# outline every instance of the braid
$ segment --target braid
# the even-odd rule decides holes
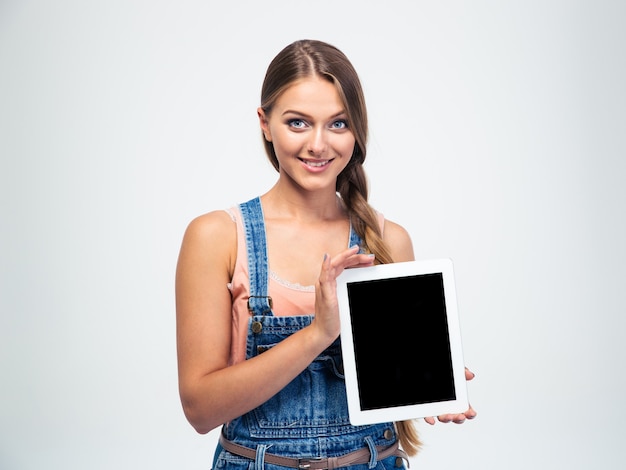
[[[367,200],[368,193],[365,173],[361,165],[349,164],[337,180],[337,190],[341,196],[345,204],[351,218],[353,226],[356,232],[360,237],[363,243],[363,249],[376,255],[377,263],[384,264],[393,262],[390,252],[383,240],[377,214],[369,204]]]

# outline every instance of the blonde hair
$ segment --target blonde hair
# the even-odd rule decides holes
[[[348,165],[338,176],[336,189],[342,198],[352,221],[353,227],[362,240],[364,249],[375,254],[378,263],[393,263],[390,252],[383,239],[376,212],[368,203],[368,185],[363,165],[366,155],[366,148],[368,133],[367,113],[363,91],[358,75],[348,58],[337,48],[327,43],[314,40],[299,40],[285,47],[272,61],[268,67],[261,91],[261,107],[268,116],[278,97],[295,81],[306,77],[317,76],[325,79],[334,84],[342,100],[348,117],[347,121],[356,141],[352,156]],[[403,421],[395,423],[401,446],[411,456],[416,455],[421,446],[421,442],[414,421]],[[279,171],[279,165],[272,142],[263,139],[267,156],[275,169]]]

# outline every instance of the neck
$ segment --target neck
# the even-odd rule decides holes
[[[282,217],[287,217],[298,220],[306,220],[310,221],[336,219],[345,217],[345,211],[340,199],[334,190],[302,191],[297,191],[291,190],[278,182],[275,186],[270,189],[262,198],[267,216]]]

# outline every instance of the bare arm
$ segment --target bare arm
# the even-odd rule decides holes
[[[367,255],[357,255],[355,250],[347,250],[332,258],[328,257],[322,262],[320,278],[316,285],[316,315],[311,325],[295,333],[267,352],[254,358],[232,366],[228,365],[231,336],[231,297],[226,285],[230,282],[236,254],[236,233],[234,225],[226,213],[214,212],[195,219],[189,226],[184,237],[179,257],[176,278],[177,341],[180,396],[186,417],[198,433],[204,433],[257,407],[278,392],[311,363],[339,335],[339,324],[335,285],[336,278],[346,267],[370,265],[372,261]]]

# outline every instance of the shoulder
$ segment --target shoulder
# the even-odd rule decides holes
[[[383,238],[384,241],[389,248],[393,259],[397,262],[410,261],[414,260],[414,255],[412,241],[408,232],[404,227],[392,221],[385,219]]]
[[[236,226],[232,217],[228,211],[220,210],[206,213],[195,218],[188,224],[185,234],[185,238],[189,238],[208,241],[217,238],[230,238],[236,236]]]
[[[218,265],[224,263],[231,272],[236,256],[236,247],[237,239],[236,224],[231,216],[227,211],[221,210],[217,210],[199,216],[195,218],[188,224],[183,238],[182,251],[187,253],[199,261],[204,260]]]

